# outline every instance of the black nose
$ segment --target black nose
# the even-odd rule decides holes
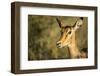
[[[59,46],[60,48],[61,43],[60,42],[56,44],[58,48]]]
[[[62,43],[57,43],[57,45],[60,45]]]

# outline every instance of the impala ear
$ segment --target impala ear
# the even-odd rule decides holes
[[[57,21],[60,28],[62,27],[62,23],[61,23],[60,19],[56,18],[56,22]]]
[[[80,17],[81,20],[83,20],[83,17]]]
[[[75,23],[73,27],[75,28],[73,29],[77,29],[81,27],[83,23],[83,17],[80,17]]]

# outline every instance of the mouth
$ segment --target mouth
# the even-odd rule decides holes
[[[62,48],[62,46],[60,42],[56,42],[58,43],[56,44],[58,48]]]
[[[63,48],[65,45],[60,44],[62,43],[58,43],[56,44],[57,48]]]
[[[60,43],[58,43],[56,44],[57,48],[63,48],[64,46],[68,46],[70,43],[70,42],[63,45]]]
[[[57,45],[57,48],[62,48],[64,46]]]

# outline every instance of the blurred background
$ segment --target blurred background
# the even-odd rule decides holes
[[[60,59],[69,59],[69,55],[67,46],[62,48],[57,48],[56,43],[59,40],[60,36],[60,28],[56,20],[56,18],[59,18],[63,24],[73,26],[73,25],[79,17],[75,17],[63,16],[50,16],[34,15],[28,15],[28,60],[45,60]],[[87,42],[88,37],[87,39],[88,35],[87,36],[88,32],[88,18],[86,17],[85,16],[83,20],[84,20],[82,27],[76,31],[76,33],[77,45],[80,50],[83,48],[88,48],[88,42],[87,44],[88,40]]]

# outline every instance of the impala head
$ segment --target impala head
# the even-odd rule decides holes
[[[61,28],[61,36],[58,42],[57,41],[57,45],[60,49],[61,48],[65,46],[70,46],[71,42],[72,42],[72,38],[75,33],[76,30],[80,27],[81,27],[81,26],[83,23],[83,17],[81,17],[81,18],[77,20],[73,26],[63,26],[63,25],[59,19],[57,17],[56,19],[58,23],[60,28]]]

